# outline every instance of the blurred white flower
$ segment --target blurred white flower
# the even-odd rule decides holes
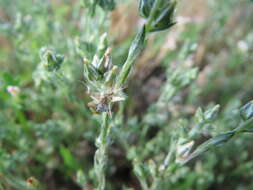
[[[237,44],[238,49],[243,52],[247,52],[249,50],[249,46],[248,46],[247,42],[246,42],[242,40],[240,40]]]
[[[17,96],[20,92],[20,88],[17,86],[7,86],[7,92],[13,96]]]

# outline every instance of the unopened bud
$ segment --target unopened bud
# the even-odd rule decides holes
[[[194,144],[194,141],[190,141],[190,142],[184,144],[180,144],[177,146],[176,153],[176,162],[181,162],[185,161],[189,154]]]
[[[105,57],[107,57],[111,55],[112,49],[110,46],[109,49],[108,47],[105,53]]]
[[[204,114],[204,117],[205,121],[211,121],[217,117],[220,107],[220,105],[217,105],[211,109],[207,110]]]
[[[90,62],[87,58],[83,58],[83,64],[88,65]]]
[[[57,54],[54,52],[48,49],[44,48],[42,48],[41,51],[41,62],[43,66],[46,70],[50,72],[59,70],[62,63],[63,63],[64,59],[64,55],[58,54]]]
[[[249,102],[243,106],[240,110],[240,114],[243,119],[246,120],[250,119],[253,115],[253,100]]]
[[[101,58],[102,58],[103,55],[106,50],[106,49],[108,45],[107,37],[107,33],[104,33],[101,37],[99,42],[98,49],[98,57]]]

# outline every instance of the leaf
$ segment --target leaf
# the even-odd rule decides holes
[[[248,120],[242,123],[240,126],[233,130],[236,134],[239,134],[245,132],[252,132],[253,130],[253,117]]]
[[[224,133],[212,138],[198,146],[194,152],[190,154],[186,160],[182,163],[184,164],[188,162],[194,158],[209,150],[210,149],[222,144],[226,142],[232,138],[234,136],[235,132],[231,131],[230,132]]]
[[[75,170],[79,168],[79,165],[77,161],[69,150],[70,149],[65,148],[67,147],[61,146],[60,149],[60,154],[63,159],[64,163],[64,165],[68,168],[72,170]]]
[[[130,47],[128,55],[128,59],[133,60],[137,57],[142,50],[144,46],[146,34],[145,24],[138,33],[132,43]]]
[[[138,33],[132,43],[130,47],[127,59],[123,66],[119,75],[118,78],[116,85],[117,87],[121,87],[125,82],[129,74],[135,60],[142,50],[144,46],[145,42],[146,34],[145,24]]]

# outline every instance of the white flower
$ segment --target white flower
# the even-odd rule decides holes
[[[239,50],[243,52],[247,52],[249,48],[248,44],[244,41],[242,40],[238,42],[237,45]]]
[[[7,89],[8,93],[12,95],[13,96],[17,96],[20,92],[20,88],[17,86],[7,86]]]

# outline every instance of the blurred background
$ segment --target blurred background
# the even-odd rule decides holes
[[[86,105],[90,101],[86,93],[86,88],[83,82],[81,53],[77,51],[76,40],[85,49],[91,49],[97,44],[102,33],[107,32],[115,63],[119,65],[123,64],[133,37],[143,21],[138,14],[138,2],[134,0],[116,1],[116,9],[107,15],[98,7],[94,17],[88,17],[83,1],[75,0],[0,0],[0,190],[25,189],[27,183],[38,183],[44,190],[81,190],[80,174],[87,176],[88,189],[93,189],[92,178],[93,157],[96,149],[94,144],[99,130],[99,123],[97,117],[93,115]],[[253,4],[250,0],[179,0],[176,16],[177,24],[168,31],[151,35],[147,43],[147,47],[139,57],[126,90],[128,98],[126,103],[117,108],[124,117],[120,120],[126,127],[115,131],[113,143],[109,151],[109,163],[107,178],[109,189],[141,189],[139,182],[134,174],[129,151],[122,146],[120,130],[130,136],[127,140],[131,146],[135,146],[141,130],[140,124],[143,118],[147,118],[150,128],[144,142],[148,142],[155,138],[159,132],[163,130],[162,126],[172,125],[179,121],[185,125],[191,125],[195,113],[198,107],[209,107],[216,104],[221,104],[221,110],[215,123],[210,130],[205,131],[200,139],[202,141],[213,135],[232,129],[238,124],[238,107],[251,100],[253,95]],[[180,169],[171,177],[168,189],[177,190],[253,190],[253,151],[253,138],[249,133],[233,140],[221,148],[214,149],[189,165]],[[197,67],[199,72],[195,81],[183,88],[171,99],[163,113],[156,112],[155,117],[146,114],[151,106],[158,100],[169,73],[180,67],[186,72],[187,68]],[[65,56],[61,71],[66,78],[48,76],[40,70],[39,63],[41,62],[40,51],[42,47],[48,47]],[[147,160],[152,155],[163,155],[166,146],[166,140],[155,144],[152,151],[143,153],[143,159]]]

